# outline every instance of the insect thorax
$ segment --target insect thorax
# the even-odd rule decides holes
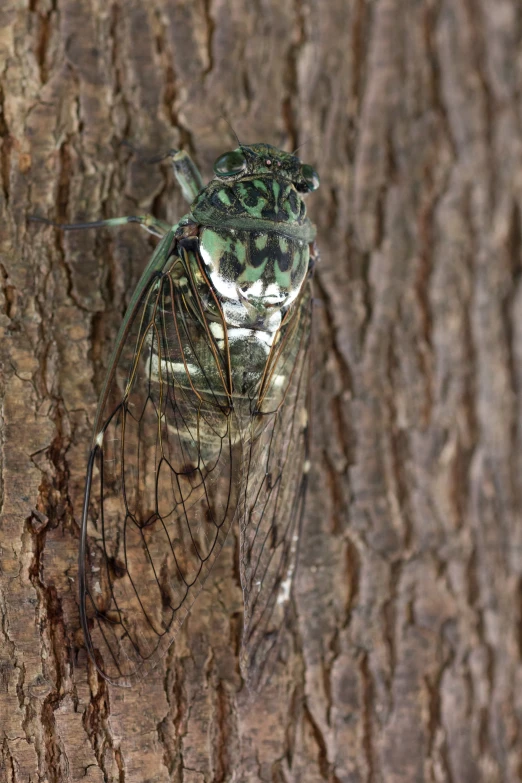
[[[261,387],[270,353],[281,337],[281,323],[301,291],[310,266],[310,247],[315,231],[307,218],[303,201],[291,182],[267,176],[256,176],[225,183],[215,180],[198,195],[189,214],[179,222],[176,251],[182,263],[177,272],[174,267],[171,272],[190,312],[199,319],[198,308],[202,307],[219,359],[209,350],[206,357],[194,356],[190,341],[186,344],[183,361],[172,366],[173,376],[180,387],[192,385],[209,404],[216,402],[226,407],[228,397],[223,378],[229,371],[235,410],[239,410],[244,404],[248,413],[255,409],[257,392]],[[279,375],[265,400],[269,408],[277,407],[284,393],[287,380],[284,373]]]
[[[207,274],[222,304],[226,322],[232,326],[273,330],[277,320],[276,311],[287,308],[297,297],[308,271],[310,254],[309,245],[314,235],[313,227],[307,218],[304,202],[291,182],[272,176],[257,175],[240,179],[229,184],[216,179],[199,195],[192,207],[190,217],[201,226],[199,237],[199,251]]]

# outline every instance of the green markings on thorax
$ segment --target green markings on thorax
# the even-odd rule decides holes
[[[265,286],[276,284],[279,289],[290,292],[294,285],[300,285],[308,267],[309,257],[309,249],[306,243],[273,233],[269,233],[211,229],[207,228],[202,231],[200,238],[200,247],[203,258],[210,271],[218,274],[224,282],[237,282],[238,285],[252,283],[262,279]]]
[[[224,188],[220,189],[218,193],[218,197],[221,202],[227,206],[230,206],[232,202],[228,193]]]
[[[287,236],[309,242],[316,236],[314,228],[306,216],[304,201],[291,183],[282,179],[256,176],[251,178],[244,178],[227,184],[217,180],[209,185],[192,205],[191,214],[192,219],[201,225],[242,229],[258,229],[262,231],[265,225],[267,231],[275,230]]]

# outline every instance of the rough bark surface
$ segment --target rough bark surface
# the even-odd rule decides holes
[[[0,198],[2,377],[0,576],[0,782],[11,783],[117,782],[121,783],[380,783],[515,783],[522,778],[522,341],[521,222],[522,200],[522,12],[518,0],[138,0],[3,0],[0,7],[1,133]],[[238,538],[231,536],[212,577],[165,663],[145,684],[131,691],[109,687],[89,669],[79,626],[77,587],[78,528],[86,458],[98,393],[121,315],[155,243],[136,228],[65,235],[25,221],[34,212],[60,221],[152,212],[172,222],[186,210],[170,170],[143,164],[122,141],[150,155],[183,144],[209,177],[214,158],[232,145],[226,116],[242,139],[295,148],[320,171],[322,186],[310,201],[323,258],[317,270],[312,476],[296,595],[298,630],[292,648],[283,650],[267,692],[250,702],[241,687],[237,656],[242,599],[235,566]]]

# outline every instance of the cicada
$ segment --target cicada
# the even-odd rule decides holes
[[[207,186],[187,152],[171,150],[174,172],[191,210],[173,227],[149,215],[61,227],[66,229],[137,222],[161,239],[133,294],[116,341],[98,405],[88,466],[81,529],[79,576],[81,622],[87,648],[98,671],[112,683],[128,685],[151,669],[166,652],[204,584],[233,524],[239,529],[239,567],[244,603],[241,668],[250,689],[260,685],[287,618],[296,566],[308,470],[308,408],[311,323],[311,276],[317,256],[314,226],[307,217],[303,196],[319,186],[318,174],[296,156],[266,144],[241,145],[217,158],[214,177]]]

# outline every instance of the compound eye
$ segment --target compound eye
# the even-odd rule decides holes
[[[306,187],[308,191],[313,191],[317,190],[320,184],[319,176],[315,170],[308,164],[303,164],[301,167],[301,173]]]
[[[224,154],[217,158],[214,164],[214,171],[217,176],[221,177],[225,177],[239,174],[246,168],[246,159],[244,154],[238,149]]]

